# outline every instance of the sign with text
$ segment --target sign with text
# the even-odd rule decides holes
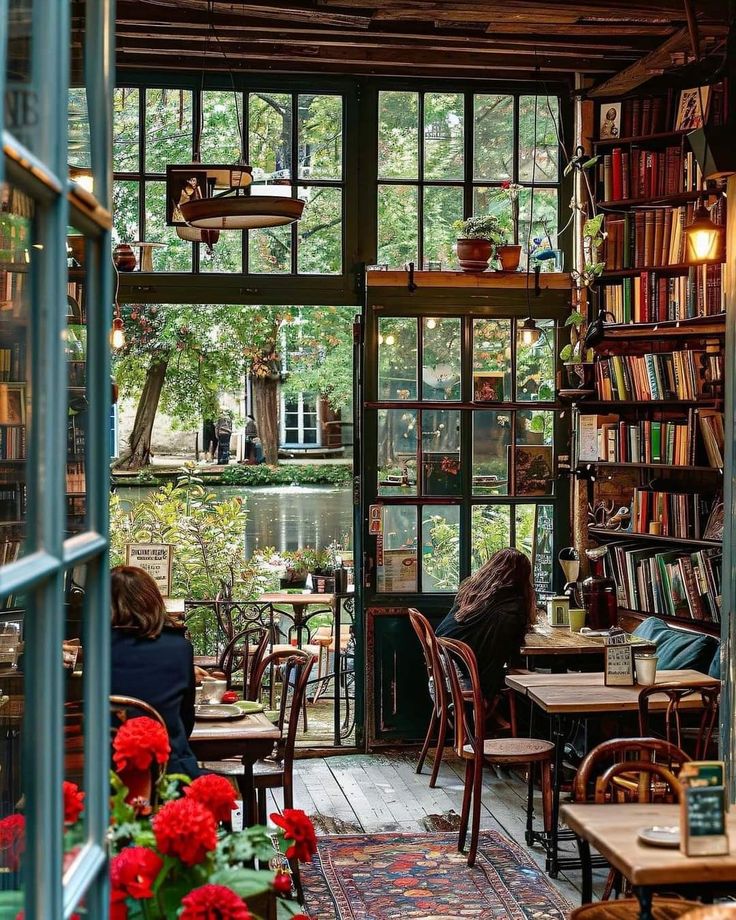
[[[126,565],[139,567],[152,576],[163,596],[168,597],[170,593],[172,580],[173,548],[172,544],[139,543],[141,544],[126,544]]]
[[[532,557],[533,581],[538,603],[541,604],[553,594],[553,538],[554,532],[553,505],[535,505],[532,551]]]
[[[633,654],[632,646],[628,641],[625,631],[621,630],[606,636],[604,684],[614,686],[634,686]]]
[[[729,853],[729,842],[726,827],[727,802],[724,784],[724,763],[720,761],[693,761],[683,766],[679,779],[683,787],[681,798],[680,843],[681,851],[689,856],[710,856],[723,855]]]

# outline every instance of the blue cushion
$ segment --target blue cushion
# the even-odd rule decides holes
[[[708,675],[720,680],[721,676],[721,652],[720,643],[714,655],[708,671]]]
[[[699,634],[683,630],[670,628],[663,620],[651,616],[641,623],[633,633],[656,643],[659,658],[658,663],[658,670],[692,669],[709,674],[715,656],[719,649],[718,640],[711,636]]]

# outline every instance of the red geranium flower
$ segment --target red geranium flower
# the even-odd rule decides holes
[[[0,865],[12,871],[19,869],[20,859],[25,850],[25,817],[20,814],[14,814],[0,820]]]
[[[287,859],[295,857],[301,862],[309,862],[317,851],[317,841],[312,823],[303,810],[295,809],[284,809],[282,816],[276,813],[271,815],[271,819],[275,824],[283,829],[285,839],[294,841],[286,852]]]
[[[84,808],[84,793],[80,792],[77,784],[67,781],[63,781],[64,824],[73,824],[78,820]]]
[[[201,863],[209,852],[215,849],[217,842],[216,825],[215,820],[210,810],[200,803],[189,798],[184,798],[166,803],[151,821],[158,848],[162,854],[176,856],[186,865],[191,866]]]
[[[115,889],[111,889],[110,902],[110,911],[109,920],[128,920],[127,896],[124,891],[119,891]]]
[[[230,821],[232,812],[236,805],[236,794],[230,782],[223,776],[208,774],[197,778],[189,785],[184,788],[184,795],[191,799],[205,806],[212,814],[217,822]]]
[[[291,876],[285,872],[277,872],[273,880],[273,889],[279,894],[290,894],[292,886]]]
[[[151,899],[154,895],[152,887],[163,865],[163,861],[155,851],[146,847],[137,846],[125,848],[112,859],[110,867],[110,878],[113,891],[113,900],[116,892],[122,893],[124,897],[115,900],[123,900],[126,895],[138,900]]]
[[[252,916],[243,900],[231,889],[225,886],[208,884],[192,891],[182,899],[183,910],[179,916],[179,920],[252,920]]]
[[[155,760],[159,764],[165,764],[169,759],[170,749],[167,731],[159,722],[148,717],[136,717],[123,723],[117,731],[113,743],[113,759],[118,770],[122,770],[132,767],[142,771],[148,769]]]

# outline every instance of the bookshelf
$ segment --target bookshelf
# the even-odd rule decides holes
[[[84,260],[86,248],[75,241],[70,259],[67,280],[67,332],[66,347],[68,418],[67,422],[66,487],[66,534],[71,536],[86,529],[87,506],[86,489],[86,448],[87,414],[86,383],[87,374],[86,353],[87,322],[85,273]]]
[[[686,262],[686,230],[699,202],[707,202],[713,222],[726,225],[726,202],[720,188],[704,181],[686,135],[699,124],[686,123],[686,93],[674,88],[658,96],[600,103],[594,116],[600,132],[593,141],[595,193],[607,236],[600,256],[606,265],[598,283],[599,307],[610,314],[602,339],[594,348],[594,391],[573,397],[574,427],[573,469],[586,481],[590,508],[588,534],[593,542],[607,545],[606,573],[616,581],[620,619],[632,626],[647,616],[657,616],[697,632],[719,632],[722,567],[724,426],[723,421],[725,323],[722,263],[693,266]],[[725,91],[720,83],[697,95],[707,103],[706,120],[711,124],[723,124]],[[609,524],[621,520],[619,531]]]

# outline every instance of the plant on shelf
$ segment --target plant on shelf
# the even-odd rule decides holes
[[[492,215],[483,215],[455,221],[452,227],[458,232],[457,245],[457,251],[458,261],[462,270],[468,272],[480,272],[485,271],[491,258],[498,246],[502,244],[505,238],[499,224],[498,218]]]
[[[513,241],[518,240],[519,228],[519,195],[523,187],[519,184],[507,179],[502,182],[500,186],[493,190],[492,194],[494,198],[503,200],[508,202],[510,210],[510,219]],[[509,243],[507,236],[497,247],[497,255],[500,261],[502,271],[516,271],[519,265],[522,247],[518,242]]]

